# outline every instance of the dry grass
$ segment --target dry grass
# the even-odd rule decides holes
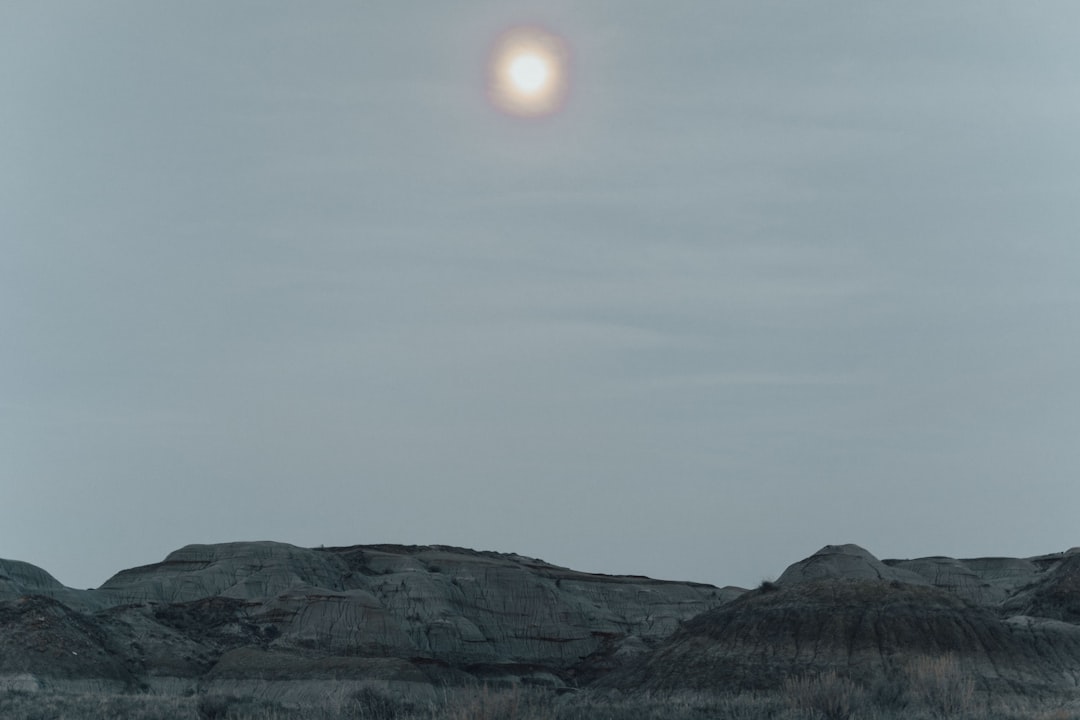
[[[557,720],[550,697],[546,693],[530,692],[523,692],[519,686],[504,691],[491,691],[486,685],[478,692],[471,693],[462,700],[444,705],[439,716],[440,720]]]
[[[928,709],[940,718],[961,718],[968,717],[974,709],[975,689],[974,679],[963,671],[956,657],[952,655],[918,657],[909,663],[906,670],[909,690],[914,702]]]
[[[536,688],[447,688],[431,695],[407,697],[394,693],[387,684],[372,684],[325,699],[323,703],[297,709],[256,699],[217,695],[185,697],[160,695],[55,694],[14,690],[0,691],[0,719],[9,720],[607,720],[895,720],[975,719],[982,720],[1080,720],[1080,697],[1040,701],[1018,697],[987,697],[978,695],[954,658],[916,659],[903,672],[904,691],[883,701],[874,692],[835,672],[790,679],[780,692],[767,693],[718,694],[705,692],[681,692],[666,694],[625,694],[588,691],[564,694]]]
[[[115,720],[119,718],[141,720],[199,720],[195,698],[172,696],[89,694],[57,694],[42,692],[8,691],[0,694],[0,718],[7,720]]]
[[[784,683],[782,692],[792,709],[808,715],[817,715],[827,720],[849,720],[861,711],[867,701],[867,693],[852,680],[838,675],[834,670],[815,676],[790,678]]]

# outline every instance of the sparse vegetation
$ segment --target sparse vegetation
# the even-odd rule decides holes
[[[859,713],[866,702],[866,692],[850,679],[839,675],[834,671],[828,671],[819,675],[810,677],[803,676],[788,679],[783,685],[783,693],[791,708],[805,714],[815,714],[827,720],[849,720]]]
[[[962,670],[956,657],[952,655],[918,657],[910,662],[907,669],[908,685],[914,701],[929,709],[941,718],[952,718],[967,717],[972,711],[975,687],[973,678]]]
[[[401,718],[406,718],[413,714],[416,708],[415,704],[405,699],[398,698],[389,693],[374,686],[367,686],[353,693],[345,709],[352,716],[359,718],[378,720],[397,720]]]
[[[199,697],[196,707],[200,720],[217,720],[225,718],[231,703],[231,698],[221,695],[208,694]]]
[[[433,695],[406,698],[385,684],[374,683],[361,689],[326,698],[324,702],[298,708],[257,699],[218,694],[189,696],[82,694],[56,694],[15,690],[0,692],[0,716],[8,720],[55,720],[74,718],[82,720],[645,720],[919,720],[978,718],[982,720],[1080,720],[1080,699],[981,696],[969,687],[955,658],[945,656],[913,660],[900,679],[904,692],[881,692],[861,685],[834,671],[790,679],[780,691],[730,694],[685,691],[667,694],[621,694],[587,690],[562,694],[536,688],[446,688]],[[954,701],[945,699],[949,688],[959,692]]]

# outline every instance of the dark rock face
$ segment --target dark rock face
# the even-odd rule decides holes
[[[976,677],[983,688],[1030,692],[1080,689],[1080,625],[1074,624],[1080,599],[1080,556],[1047,556],[1027,561],[998,560],[962,561],[940,558],[882,563],[860,547],[830,546],[789,568],[775,584],[769,584],[689,621],[658,648],[599,681],[606,686],[663,690],[686,688],[777,688],[787,677],[833,670],[867,683],[903,672],[906,666],[921,657],[953,656],[966,674]]]
[[[918,659],[948,655],[983,688],[1031,692],[1080,692],[1080,550],[1029,558],[879,560],[857,545],[831,545],[789,567],[777,580],[754,591],[636,577],[585,574],[522,556],[439,546],[377,545],[306,549],[277,542],[188,545],[156,564],[121,571],[96,591],[74,591],[32,565],[0,560],[0,678],[9,685],[86,687],[89,682],[112,688],[255,693],[279,699],[317,698],[346,682],[374,680],[425,686],[510,680],[551,686],[592,684],[631,690],[776,688],[788,677],[834,670],[865,684],[902,672]]]
[[[559,683],[572,682],[576,674],[587,673],[586,660],[617,641],[651,647],[675,630],[680,622],[736,597],[741,591],[698,584],[580,573],[521,556],[443,547],[363,546],[310,550],[280,543],[256,542],[189,546],[170,554],[163,562],[119,572],[98,590],[76,595],[33,566],[18,563],[19,581],[9,580],[6,597],[36,596],[71,618],[72,627],[85,626],[123,670],[109,669],[110,677],[263,678],[268,676],[323,677],[333,673],[359,672],[411,682],[454,681],[473,676],[539,674]],[[13,649],[3,671],[50,674],[50,667]]]
[[[243,620],[235,627],[257,628],[267,645],[308,650],[333,655],[428,657],[457,665],[480,663],[531,663],[567,668],[599,647],[602,634],[635,635],[651,641],[667,636],[683,620],[729,599],[732,595],[711,586],[584,574],[524,557],[440,547],[372,546],[310,550],[274,543],[240,543],[214,546],[189,546],[169,555],[163,563],[122,572],[102,585],[101,592],[110,602],[167,604],[203,614],[202,619],[187,626],[207,625],[206,606],[192,607],[211,598],[234,601],[228,612]]]
[[[647,659],[608,680],[618,686],[657,689],[729,687],[733,689],[778,687],[787,677],[833,669],[866,681],[901,671],[906,663],[918,657],[953,654],[967,671],[981,678],[985,687],[1013,688],[1034,683],[1047,686],[1077,683],[1080,673],[1066,679],[1062,662],[1047,660],[1047,653],[1071,659],[1074,673],[1080,669],[1080,633],[1064,634],[1037,627],[1016,628],[992,612],[937,588],[867,580],[821,580],[749,594],[723,607],[694,618]]]
[[[923,577],[906,569],[891,567],[883,563],[866,550],[854,544],[826,546],[811,556],[788,567],[776,582],[783,584],[792,584],[827,579],[871,580],[897,581],[909,584],[922,585],[928,583]]]
[[[1019,615],[1040,617],[1080,625],[1080,552],[1073,551],[1065,556],[1039,577],[1021,589],[1002,604],[1007,611]]]
[[[984,578],[993,573],[988,565],[975,567],[969,566],[965,561],[942,557],[933,557],[913,560],[893,561],[885,561],[890,568],[907,571],[919,576],[921,580],[981,605],[994,605],[999,604],[1008,597],[1011,583],[994,583]],[[1031,564],[1030,569],[1031,575],[1035,574],[1036,568]],[[1030,577],[1026,573],[1020,577]]]
[[[124,659],[121,650],[103,626],[93,618],[71,609],[54,599],[41,595],[29,595],[0,605],[0,674],[28,673],[66,680],[91,679],[106,681],[118,686],[132,688],[138,684],[132,667]]]
[[[44,570],[28,563],[12,560],[0,559],[0,602],[14,600],[27,595],[39,595],[55,599],[72,608],[87,609],[95,609],[100,606],[93,591],[81,591],[66,587]]]

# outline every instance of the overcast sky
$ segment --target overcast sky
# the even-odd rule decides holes
[[[828,543],[856,542],[880,557],[1034,555],[1080,544],[1080,4],[1072,2],[421,2],[30,2],[0,4],[0,556],[38,564],[72,587],[97,586],[120,568],[155,562],[184,544],[267,539],[307,546],[373,543],[448,544],[529,555],[582,570],[751,586]],[[534,22],[561,36],[572,52],[569,95],[561,114],[530,122],[500,114],[487,99],[485,63],[500,30]]]

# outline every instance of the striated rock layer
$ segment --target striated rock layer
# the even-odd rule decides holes
[[[600,683],[617,688],[651,690],[777,688],[788,678],[833,670],[869,685],[883,678],[901,676],[922,659],[950,656],[960,672],[976,679],[981,689],[1017,692],[1077,692],[1080,688],[1080,625],[1075,624],[1080,596],[1080,554],[1070,553],[1018,561],[1001,559],[964,561],[942,558],[882,562],[857,545],[829,546],[788,568],[777,581],[690,620],[656,649],[608,675]]]
[[[476,677],[528,678],[549,684],[563,684],[591,671],[590,664],[645,651],[675,630],[679,623],[738,596],[742,591],[700,584],[582,573],[521,556],[445,547],[383,545],[309,549],[269,541],[188,546],[170,554],[163,562],[119,572],[96,591],[74,594],[34,566],[8,563],[6,598],[36,597],[63,615],[60,635],[38,637],[38,645],[90,648],[89,636],[118,667],[108,669],[108,678],[138,684],[171,677],[223,680],[360,676],[411,682],[459,682]],[[96,672],[90,655],[72,655],[56,665],[13,649],[0,670],[71,679]],[[23,632],[33,637],[37,626],[20,621]]]
[[[834,670],[870,687],[909,671],[923,659],[945,656],[983,689],[1080,694],[1080,550],[1022,559],[1010,558],[881,560],[857,545],[830,545],[787,568],[777,581],[751,591],[690,583],[582,573],[523,556],[440,546],[374,545],[311,549],[270,542],[186,546],[155,564],[121,571],[95,591],[72,591],[32,564],[0,560],[0,688],[137,689],[177,693],[195,691],[250,693],[292,702],[373,679],[421,688],[475,682],[524,682],[556,687],[592,685],[627,690],[729,690],[779,687],[789,677]]]
[[[98,609],[101,605],[94,591],[77,590],[64,586],[45,570],[31,564],[20,561],[0,559],[0,602],[13,601],[28,595],[38,595],[55,599],[72,608],[85,609]]]

